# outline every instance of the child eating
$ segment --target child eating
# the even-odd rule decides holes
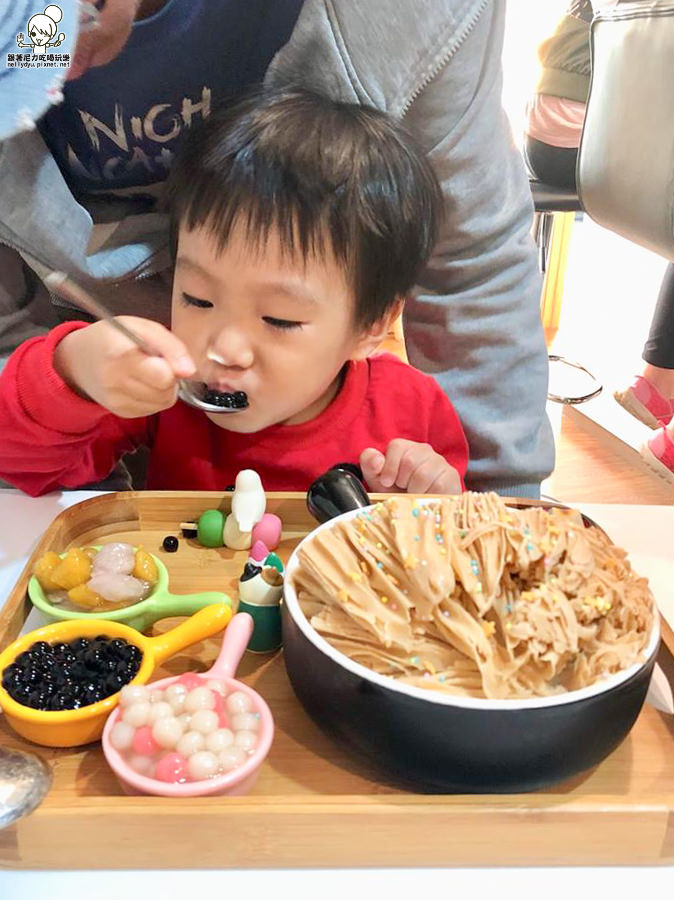
[[[62,487],[77,487],[106,477],[122,455],[143,445],[151,447],[146,487],[161,490],[223,490],[243,467],[256,469],[267,490],[306,490],[313,479],[338,461],[360,463],[369,490],[447,493],[461,491],[468,458],[466,438],[451,403],[433,379],[390,355],[375,353],[432,251],[440,208],[439,188],[429,163],[407,134],[381,112],[305,92],[257,93],[213,114],[190,135],[168,181],[166,201],[171,220],[175,255],[171,330],[141,316],[122,319],[163,356],[148,356],[107,323],[68,322],[18,347],[0,377],[0,476],[33,496]],[[176,399],[179,377],[203,381],[210,392],[246,395],[248,405],[230,414],[204,413]]]

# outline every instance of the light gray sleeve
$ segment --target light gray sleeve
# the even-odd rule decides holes
[[[496,490],[505,495],[539,496],[540,482],[554,467],[554,443],[545,410],[548,362],[540,316],[541,279],[530,231],[533,211],[527,176],[501,104],[501,58],[505,3],[490,3],[442,72],[416,97],[402,122],[422,140],[440,180],[445,198],[445,221],[440,238],[415,298],[408,302],[405,313],[405,334],[411,363],[434,376],[456,406],[471,446],[467,482],[471,489]]]
[[[24,262],[18,252],[7,246],[0,244],[0,369],[1,371],[10,353],[22,342],[32,337],[45,333],[59,322],[57,318],[46,289]]]

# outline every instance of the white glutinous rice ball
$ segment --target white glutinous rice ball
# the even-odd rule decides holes
[[[183,713],[185,705],[186,698],[187,694],[176,694],[167,699],[167,701],[171,707],[175,715],[178,716]]]
[[[157,744],[166,749],[173,749],[177,744],[183,735],[183,725],[176,719],[171,717],[169,718],[160,718],[152,727],[152,735]]]
[[[111,603],[130,604],[136,603],[147,597],[148,583],[127,574],[121,574],[110,572],[102,571],[92,575],[87,585],[90,589]]]
[[[252,751],[257,744],[257,735],[250,731],[241,730],[235,733],[234,740],[234,745],[240,748],[246,752]]]
[[[227,711],[231,714],[243,713],[251,711],[252,703],[248,695],[241,691],[235,691],[227,697],[226,702]]]
[[[135,728],[127,723],[120,720],[115,723],[110,733],[110,743],[116,750],[121,751],[130,749],[132,745],[135,732]]]
[[[131,544],[120,542],[113,542],[102,546],[95,556],[92,563],[92,573],[107,572],[128,575],[132,572],[135,564],[135,552],[134,548]]]
[[[161,719],[170,718],[174,718],[174,712],[170,704],[164,701],[160,701],[156,703],[151,703],[148,719],[148,724],[153,725]]]
[[[148,722],[151,705],[148,701],[141,700],[125,708],[122,717],[124,722],[135,728],[139,728],[149,723]]]
[[[187,758],[204,749],[205,745],[205,737],[201,732],[193,731],[188,731],[181,737],[176,746],[176,751],[183,756]]]
[[[128,763],[132,769],[138,773],[147,777],[154,777],[155,765],[151,757],[144,755],[135,754],[128,759]]]
[[[148,700],[149,690],[145,685],[126,685],[121,689],[119,702],[121,707],[127,707],[136,702]]]
[[[193,713],[201,709],[207,709],[212,710],[215,706],[215,698],[212,692],[206,687],[198,687],[189,692],[186,698],[184,708],[186,712]]]
[[[206,735],[205,745],[208,750],[217,754],[232,746],[234,742],[234,734],[230,729],[225,728],[218,729]]]
[[[224,773],[231,771],[241,765],[246,761],[247,757],[246,753],[239,747],[233,745],[221,752],[218,757],[220,771]]]
[[[164,691],[165,698],[169,703],[175,697],[181,696],[185,698],[188,692],[188,688],[183,683],[178,682],[171,685]]]
[[[165,701],[164,692],[159,689],[150,689],[149,700],[150,703],[154,704]]]
[[[259,717],[253,713],[236,713],[231,718],[231,726],[236,731],[245,730],[255,732],[259,729]]]
[[[193,714],[190,724],[190,729],[196,731],[200,732],[206,735],[214,731],[218,728],[219,718],[217,714],[213,710],[205,709],[200,709]]]
[[[213,679],[206,682],[206,687],[224,697],[227,693],[227,689],[226,684],[222,681]]]
[[[187,770],[190,777],[195,780],[204,780],[216,774],[218,770],[218,759],[214,753],[207,751],[199,751],[190,756],[187,761]]]

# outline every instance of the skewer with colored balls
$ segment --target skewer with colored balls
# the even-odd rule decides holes
[[[203,512],[195,522],[182,522],[180,526],[185,537],[196,538],[199,543],[206,547],[217,548],[225,546],[231,549],[248,549],[258,541],[262,541],[270,551],[278,547],[281,537],[282,523],[278,516],[265,512],[266,498],[259,476],[254,470],[243,470],[237,474],[231,509],[229,516],[217,509],[210,509]]]

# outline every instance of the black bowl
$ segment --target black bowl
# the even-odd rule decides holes
[[[332,646],[313,629],[300,608],[294,588],[298,549],[319,530],[361,512],[352,511],[326,523],[305,538],[291,556],[286,570],[282,622],[285,663],[293,689],[308,713],[324,731],[399,786],[419,791],[471,793],[503,793],[536,790],[564,780],[595,766],[615,749],[629,733],[644,703],[659,645],[659,622],[656,614],[643,662],[582,689],[559,695],[521,700],[492,700],[454,696],[399,683],[353,661]]]

